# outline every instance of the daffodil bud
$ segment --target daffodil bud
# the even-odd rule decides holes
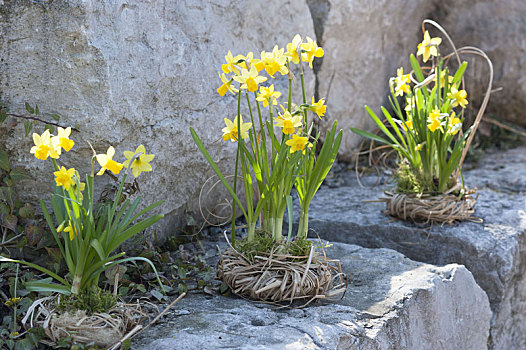
[[[61,231],[65,228],[64,227],[65,222],[63,221],[56,229],[57,233],[63,232]]]

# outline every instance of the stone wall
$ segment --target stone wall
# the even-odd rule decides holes
[[[524,55],[526,48],[526,2],[513,0],[497,1],[472,0],[450,1],[427,1],[423,0],[400,2],[384,0],[373,1],[319,0],[309,0],[309,4],[312,12],[318,41],[322,43],[327,54],[318,68],[317,81],[317,92],[319,96],[328,98],[330,118],[320,121],[322,128],[330,127],[330,119],[336,119],[345,130],[351,127],[373,130],[375,125],[364,110],[364,105],[368,105],[381,116],[380,105],[388,106],[388,79],[396,75],[396,68],[403,66],[405,72],[410,71],[409,54],[416,53],[417,45],[422,39],[421,22],[427,17],[438,22],[447,30],[457,47],[474,46],[481,48],[487,53],[494,65],[494,88],[502,88],[502,91],[492,93],[486,115],[500,118],[526,127],[526,117],[523,111],[526,105],[526,93]],[[471,117],[477,113],[487,88],[490,73],[487,64],[483,59],[465,55],[461,59],[469,61],[469,68],[466,73],[469,104],[467,115]],[[346,132],[339,157],[346,160],[353,158],[355,149],[360,140],[359,136]],[[444,39],[441,49],[443,53],[450,53],[452,49]],[[444,36],[429,25],[425,28],[437,35]]]
[[[526,105],[526,67],[524,63],[526,50],[526,2],[518,0],[501,0],[497,1],[485,0],[447,0],[438,2],[440,6],[435,6],[435,10],[430,13],[429,17],[439,21],[448,31],[457,45],[462,46],[468,45],[478,47],[485,51],[493,62],[495,74],[494,79],[494,88],[502,88],[502,90],[492,93],[486,115],[501,118],[526,128],[526,116],[524,112]],[[483,60],[477,59],[471,62],[470,70],[466,72],[469,78],[468,88],[474,101],[474,105],[478,107],[487,86],[487,65]]]
[[[323,130],[336,119],[344,130],[344,138],[340,154],[341,159],[351,159],[360,138],[348,131],[349,126],[372,129],[373,125],[363,108],[366,103],[377,111],[381,104],[387,105],[387,81],[401,64],[408,71],[408,57],[421,39],[420,23],[426,16],[440,21],[459,45],[471,44],[487,50],[495,65],[495,85],[505,89],[492,95],[489,110],[500,117],[526,125],[522,112],[526,93],[521,75],[526,44],[523,33],[526,3],[518,1],[412,1],[402,5],[394,1],[294,0],[286,2],[200,1],[178,1],[14,0],[0,0],[0,98],[9,104],[13,111],[23,111],[24,101],[39,105],[40,110],[63,115],[61,123],[76,126],[81,131],[73,135],[77,143],[72,155],[67,156],[68,164],[85,171],[90,151],[86,141],[90,140],[100,153],[112,143],[119,154],[144,142],[148,151],[155,154],[154,173],[144,175],[140,180],[146,203],[159,198],[167,200],[161,210],[168,215],[159,228],[162,234],[173,233],[185,224],[185,213],[197,219],[201,217],[197,199],[202,185],[213,173],[191,140],[188,127],[193,125],[223,170],[228,171],[234,151],[233,145],[219,142],[224,117],[232,117],[236,102],[233,96],[222,98],[215,91],[219,82],[217,74],[226,52],[243,53],[270,49],[275,42],[283,47],[297,32],[315,38],[325,49],[326,57],[315,65],[314,73],[307,76],[308,94],[328,98],[328,116],[319,122]],[[20,127],[9,130],[1,127],[2,143],[10,152],[14,163],[32,168],[35,180],[23,184],[38,198],[49,191],[50,171],[27,153],[31,145]],[[474,62],[474,87],[483,85],[486,79],[483,63]],[[202,204],[211,209],[226,196],[215,190]],[[478,106],[483,90],[473,88],[472,105]]]
[[[69,165],[87,173],[91,151],[86,141],[91,142],[98,152],[104,152],[111,143],[117,150],[116,159],[123,159],[122,152],[143,143],[148,153],[155,153],[154,172],[141,175],[140,184],[145,203],[160,199],[166,200],[161,211],[167,215],[160,228],[161,233],[172,234],[185,225],[185,212],[199,220],[198,196],[202,185],[213,173],[191,139],[189,127],[194,127],[222,169],[228,174],[235,153],[233,144],[220,142],[225,117],[234,118],[237,100],[232,96],[220,97],[215,90],[220,84],[217,74],[228,50],[245,55],[249,51],[271,50],[274,44],[285,45],[297,33],[315,38],[310,11],[304,0],[289,1],[285,4],[254,2],[249,5],[241,1],[218,0],[214,1],[39,1],[13,0],[3,2],[0,8],[0,84],[1,98],[8,103],[13,111],[23,111],[24,101],[39,105],[40,111],[62,114],[61,124],[76,126],[81,132],[71,134],[77,143],[74,150],[64,157]],[[2,145],[8,149],[15,164],[31,167],[35,180],[24,184],[37,198],[50,192],[52,180],[51,164],[39,161],[29,154],[31,139],[23,137],[23,127],[8,130],[1,128]],[[220,193],[205,199],[204,206],[212,207],[225,197]],[[314,80],[312,72],[306,76],[309,96],[313,94]]]
[[[317,76],[318,82],[318,95],[328,98],[328,110],[329,118],[320,122],[323,128],[330,127],[332,119],[336,119],[345,132],[339,156],[347,161],[354,157],[354,152],[361,138],[349,131],[349,126],[370,130],[374,129],[374,123],[364,109],[364,105],[368,105],[378,112],[381,104],[387,105],[388,78],[396,75],[396,69],[403,65],[407,72],[410,68],[408,58],[410,53],[416,51],[416,43],[421,40],[420,23],[433,7],[433,2],[422,0],[406,2],[404,6],[395,1],[371,1],[363,0],[355,1],[335,0],[330,2],[325,22],[317,21],[317,26],[323,28],[323,36],[317,40],[322,43],[327,54],[322,63]]]

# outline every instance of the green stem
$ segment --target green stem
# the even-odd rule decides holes
[[[75,277],[74,277],[71,289],[71,293],[75,295],[78,295],[80,291],[80,288],[82,280],[82,274],[75,274]]]
[[[300,213],[299,225],[298,230],[297,237],[301,239],[303,238],[307,239],[308,227],[308,211],[309,211],[308,207],[302,208],[302,209]]]
[[[53,166],[55,170],[55,171],[59,171],[59,168],[57,164],[56,159],[52,158],[51,158]]]
[[[300,76],[302,92],[303,104],[306,104],[306,96],[304,78],[303,66],[304,65],[300,64]],[[303,116],[304,128],[307,129],[307,112],[304,108],[303,110]]]
[[[274,222],[274,241],[277,243],[281,242],[282,238],[283,217],[283,216],[280,217],[277,217]]]
[[[289,76],[288,83],[288,98],[287,109],[289,113],[291,113],[292,95],[292,80]]]
[[[236,156],[235,166],[234,179],[233,190],[234,194],[237,194],[237,179],[239,160],[240,149],[239,140],[239,134],[240,126],[238,126],[238,142]],[[232,223],[231,230],[231,234],[232,244],[235,248],[235,230],[236,208],[236,204],[234,200],[233,201],[232,219],[231,222]],[[238,125],[240,121],[241,96],[241,93],[239,93],[238,96],[238,108],[237,112],[238,120]]]
[[[249,97],[248,93],[248,89],[245,93],[250,116],[252,125],[253,127],[249,130],[250,136],[251,146],[252,150],[252,154],[258,159],[260,158],[259,152],[259,148],[257,146],[257,134],[255,130],[255,125],[253,114]],[[238,133],[240,137],[240,129],[238,129]]]
[[[255,231],[256,223],[254,222],[250,222],[246,224],[248,224],[247,233],[247,241],[249,242],[253,242],[255,237]]]
[[[264,137],[265,136],[264,131],[264,126],[262,118],[261,108],[260,107],[259,102],[257,99],[257,92],[254,92],[254,95],[256,99],[256,103],[258,114],[259,121],[260,125],[260,131],[262,135],[260,136]],[[270,102],[269,109],[273,108],[272,107],[272,104]],[[254,125],[255,127],[255,124]]]
[[[13,304],[13,316],[12,331],[15,335],[17,331],[17,304],[15,301]],[[16,298],[17,296],[17,287],[19,268],[19,264],[16,265],[16,270],[14,286],[14,293],[13,297]]]

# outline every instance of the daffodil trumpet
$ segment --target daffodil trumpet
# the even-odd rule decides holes
[[[271,52],[262,51],[259,59],[252,53],[235,56],[229,51],[225,58],[226,63],[222,65],[223,72],[232,76],[220,75],[222,85],[218,92],[222,96],[227,91],[237,93],[238,109],[234,117],[224,117],[223,140],[235,143],[237,150],[233,169],[236,174],[240,173],[239,181],[243,186],[245,199],[238,198],[238,177],[234,176],[233,187],[228,183],[208,152],[194,129],[190,128],[192,138],[233,198],[232,229],[232,242],[235,247],[235,228],[236,209],[240,208],[247,223],[247,241],[253,242],[257,229],[268,233],[278,245],[284,239],[283,224],[285,213],[289,215],[289,226],[286,234],[287,240],[292,240],[292,199],[291,192],[294,187],[300,195],[301,217],[300,229],[295,237],[303,239],[307,236],[309,203],[326,176],[335,159],[341,140],[341,131],[336,130],[336,122],[327,134],[320,155],[315,157],[316,145],[320,138],[320,132],[313,133],[314,123],[308,121],[308,113],[313,111],[320,119],[324,116],[326,109],[324,98],[316,100],[312,96],[312,103],[307,103],[303,69],[303,62],[307,62],[311,69],[314,58],[323,56],[323,49],[317,46],[316,42],[308,37],[304,40],[297,34],[285,49],[275,46]],[[293,86],[292,82],[294,65],[299,65],[302,96],[301,104],[297,105],[292,102]],[[286,94],[277,90],[277,85],[273,81],[281,76],[288,78],[288,90]],[[245,99],[248,113],[241,115],[242,94]],[[286,95],[286,101],[280,100]],[[234,83],[240,84],[234,87]]]

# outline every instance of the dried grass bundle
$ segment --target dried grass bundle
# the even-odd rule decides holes
[[[386,192],[387,198],[381,198],[380,201],[386,202],[386,214],[405,220],[410,220],[419,223],[431,223],[450,224],[456,221],[462,221],[483,222],[480,218],[473,217],[475,204],[478,196],[472,197],[476,190],[471,190],[461,199],[454,195],[450,194],[443,194],[434,196],[428,195],[404,194],[395,194]]]
[[[291,303],[298,300],[305,301],[304,306],[317,299],[335,300],[343,298],[347,285],[347,278],[342,272],[339,261],[327,258],[325,254],[316,254],[313,246],[309,256],[294,256],[278,253],[279,246],[270,253],[258,253],[251,262],[244,255],[229,247],[224,253],[220,253],[220,258],[217,265],[217,277],[228,285],[235,294],[244,298],[274,304]]]
[[[85,311],[65,312],[61,313],[56,310],[57,296],[53,296],[36,300],[30,308],[23,322],[30,320],[30,327],[39,326],[43,328],[51,343],[45,342],[49,345],[55,345],[59,340],[70,337],[73,341],[86,345],[91,344],[96,347],[105,348],[115,348],[113,345],[121,343],[122,339],[131,337],[135,333],[143,327],[137,325],[148,316],[142,311],[139,303],[133,304],[118,303],[110,310],[106,313],[94,313],[88,316]]]

